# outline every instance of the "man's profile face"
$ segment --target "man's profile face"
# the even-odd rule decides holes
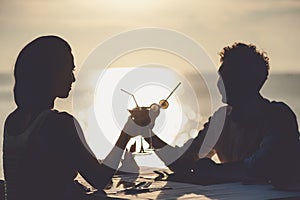
[[[243,81],[245,74],[236,73],[238,72],[232,68],[233,67],[228,64],[224,63],[223,62],[219,69],[219,79],[217,84],[219,91],[222,96],[222,102],[230,105],[239,104],[243,101],[247,95],[247,91],[245,87],[243,87],[244,81]]]

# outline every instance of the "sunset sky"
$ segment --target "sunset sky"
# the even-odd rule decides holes
[[[255,0],[251,1],[235,0],[218,1],[214,0],[207,1],[197,0],[166,0],[162,1],[156,0],[90,0],[84,1],[80,0],[53,0],[49,1],[31,0],[22,1],[18,0],[0,0],[0,73],[10,73],[18,53],[25,44],[38,36],[53,34],[63,37],[71,44],[76,59],[77,67],[81,65],[90,52],[107,39],[122,32],[145,27],[154,27],[171,29],[182,33],[192,38],[204,48],[217,66],[219,61],[218,52],[225,46],[237,41],[255,44],[267,52],[270,58],[272,73],[286,72],[291,73],[300,72],[299,57],[298,49],[300,45],[300,1],[294,0]]]

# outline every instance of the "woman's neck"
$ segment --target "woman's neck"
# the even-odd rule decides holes
[[[54,98],[53,100],[49,100],[45,101],[44,99],[44,101],[38,100],[36,102],[32,102],[31,105],[22,106],[18,107],[18,110],[25,112],[30,113],[34,115],[34,114],[38,114],[43,111],[46,110],[53,109],[54,105]]]

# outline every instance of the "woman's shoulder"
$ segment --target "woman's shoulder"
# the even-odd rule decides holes
[[[57,110],[50,110],[50,113],[48,117],[48,120],[50,120],[54,122],[63,122],[61,123],[71,122],[76,119],[75,118],[75,117],[69,113],[64,111],[62,112],[61,112]]]
[[[47,135],[47,137],[53,138],[56,140],[55,138],[59,137],[60,138],[65,138],[64,142],[75,136],[80,128],[77,124],[78,124],[74,116],[67,112],[60,112],[56,110],[51,110],[50,114],[47,117],[44,124],[41,128],[41,130],[43,133],[43,135]]]
[[[60,111],[55,109],[51,109],[53,110],[50,110],[51,115],[55,117],[68,118],[74,118],[72,117],[74,116],[69,113],[65,111]]]
[[[65,111],[61,112],[57,110],[51,110],[49,115],[47,116],[46,123],[48,127],[63,129],[73,128],[77,123],[77,121],[73,115]]]

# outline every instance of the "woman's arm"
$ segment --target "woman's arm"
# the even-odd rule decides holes
[[[54,140],[56,152],[60,154],[65,157],[66,161],[70,167],[77,171],[94,187],[98,189],[104,189],[110,181],[114,174],[118,166],[124,150],[131,136],[122,131],[120,136],[117,141],[115,145],[111,151],[101,164],[90,150],[84,145],[79,135],[83,135],[81,128],[79,124],[75,118],[70,115],[66,113],[58,113],[51,116],[50,123],[48,129],[50,129],[53,135],[52,139]]]

